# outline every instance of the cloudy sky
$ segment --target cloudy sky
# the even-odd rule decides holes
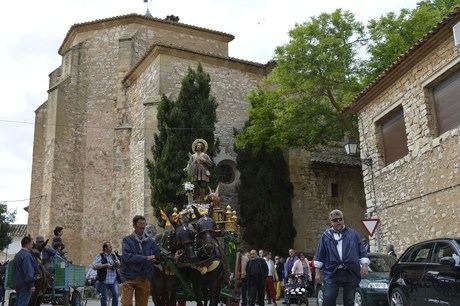
[[[23,200],[29,198],[33,140],[34,110],[47,99],[48,74],[60,64],[61,60],[57,51],[71,24],[131,13],[144,14],[146,7],[142,0],[23,0],[21,1],[2,1],[0,17],[1,40],[0,44],[1,90],[0,107],[0,201]],[[418,0],[389,0],[383,1],[365,0],[197,0],[153,0],[149,5],[152,16],[163,18],[170,13],[179,16],[181,22],[226,32],[235,35],[235,40],[230,43],[229,52],[230,56],[264,63],[272,58],[274,47],[288,42],[287,31],[297,23],[301,23],[322,12],[329,12],[337,8],[347,9],[355,13],[358,19],[362,21],[377,17],[389,11],[396,11],[403,7],[413,8]],[[27,223],[27,214],[22,208],[28,205],[27,201],[8,202],[9,210],[17,209],[16,223]]]

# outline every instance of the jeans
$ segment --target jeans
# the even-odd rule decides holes
[[[335,306],[338,293],[339,287],[343,287],[343,306],[354,306],[354,299],[355,289],[357,288],[358,284],[354,282],[345,282],[333,280],[324,280],[322,288],[323,288],[324,306]]]
[[[111,292],[112,298],[112,306],[118,306],[118,285],[117,283],[111,284],[106,284],[103,282],[98,282],[97,285],[97,289],[98,291],[101,295],[101,306],[107,306],[107,290],[108,288]]]
[[[29,302],[31,297],[31,293],[30,289],[26,290],[17,291],[16,293],[15,302],[15,306],[27,306]]]

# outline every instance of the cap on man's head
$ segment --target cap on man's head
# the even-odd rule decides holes
[[[331,211],[329,215],[329,219],[332,220],[338,218],[343,218],[343,214],[340,210],[336,209],[335,209]]]
[[[43,236],[39,235],[38,235],[35,240],[35,242],[44,242],[45,240]]]

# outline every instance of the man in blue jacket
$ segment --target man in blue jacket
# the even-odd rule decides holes
[[[330,212],[329,217],[331,224],[331,228],[327,229],[322,235],[319,241],[314,262],[316,275],[315,276],[316,282],[320,283],[322,277],[324,300],[324,305],[329,306],[336,305],[336,300],[340,286],[343,288],[343,292],[344,306],[350,306],[354,305],[354,292],[361,279],[361,275],[367,275],[369,260],[367,257],[367,251],[362,244],[360,235],[354,230],[345,226],[343,214],[340,210],[336,209]]]
[[[289,275],[292,273],[292,268],[296,260],[297,261],[299,259],[297,255],[296,256],[296,251],[293,249],[289,249],[288,253],[289,255],[286,260],[284,265],[283,276],[284,282],[287,283]]]
[[[36,262],[31,252],[33,245],[33,239],[27,235],[26,237],[22,238],[21,243],[22,249],[15,255],[13,263],[12,273],[12,277],[13,287],[16,291],[16,299],[15,306],[27,306],[30,300],[32,294],[35,290],[34,284],[36,277],[38,273],[38,267]]]
[[[146,224],[146,220],[143,216],[137,215],[133,219],[134,232],[123,238],[122,244],[121,271],[122,286],[121,291],[121,302],[123,306],[132,306],[133,293],[135,296],[136,306],[147,306],[150,292],[150,280],[153,275],[153,264],[159,254],[159,249],[154,240],[148,237],[144,232]]]

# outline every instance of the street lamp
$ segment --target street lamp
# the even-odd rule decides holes
[[[358,144],[355,140],[351,139],[345,144],[345,146],[344,147],[347,155],[352,156],[358,156],[359,154],[359,148]],[[372,160],[371,158],[367,158],[365,159],[361,159],[362,163],[368,166],[371,166],[372,164]]]
[[[372,198],[371,207],[375,212],[376,206],[375,192],[374,177],[374,173],[372,168],[373,164],[372,158],[364,158],[366,159],[361,159],[361,162],[367,166],[370,167],[370,172],[371,176],[370,177],[371,181],[372,193]],[[352,156],[359,156],[359,147],[358,143],[354,140],[353,139],[349,139],[347,143],[344,146],[347,155]],[[380,229],[377,233],[376,237],[377,243],[377,248],[380,253],[381,248],[380,239]],[[364,218],[368,218],[372,217],[372,211],[371,213],[366,213]]]

